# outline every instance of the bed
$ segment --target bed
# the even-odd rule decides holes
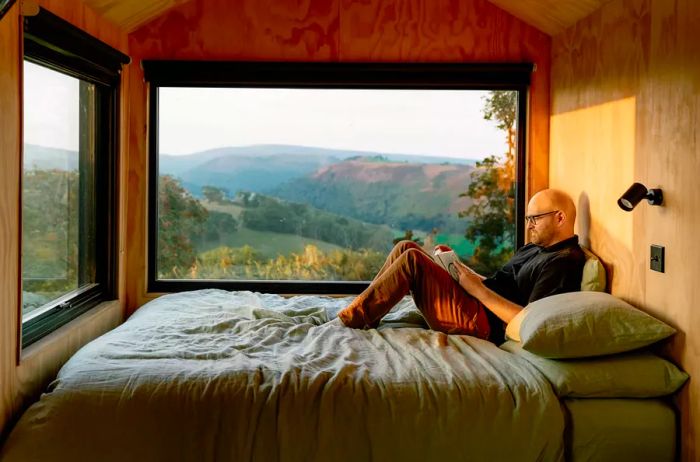
[[[585,423],[592,421],[588,406],[558,396],[549,379],[528,360],[488,342],[467,336],[448,335],[428,330],[410,298],[404,299],[375,330],[352,330],[330,322],[351,299],[310,296],[284,298],[276,295],[211,289],[167,295],[146,304],[121,326],[86,345],[66,363],[45,394],[23,415],[2,448],[1,461],[54,461],[328,461],[411,460],[528,461],[597,460],[589,445],[596,433]],[[675,434],[673,410],[655,399],[660,410],[654,416],[666,433]],[[673,460],[675,438],[664,439],[662,460]],[[612,444],[610,454],[619,450],[620,444]],[[570,420],[583,415],[575,427]],[[598,407],[605,406],[605,400],[595,400]],[[575,458],[574,447],[583,455]],[[644,437],[644,427],[636,435]]]

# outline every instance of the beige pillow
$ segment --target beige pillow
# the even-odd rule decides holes
[[[639,351],[609,355],[593,358],[580,358],[560,360],[548,359],[531,353],[523,349],[520,344],[513,341],[507,341],[499,347],[521,357],[537,368],[552,384],[558,396],[562,397],[609,398],[643,398],[663,396],[676,392],[688,379],[688,375],[670,362],[649,352]]]
[[[506,328],[508,338],[520,342],[526,351],[548,358],[567,358],[588,357],[612,354],[637,349],[667,337],[675,333],[675,329],[621,300],[609,294],[603,292],[583,291],[555,295],[532,302],[513,319]]]
[[[606,288],[606,272],[604,266],[597,256],[588,249],[584,247],[581,247],[585,255],[586,259],[583,269],[583,272],[581,286],[581,291],[593,291],[604,292]]]
[[[581,286],[581,291],[589,291],[604,292],[606,288],[606,271],[603,264],[595,254],[585,247],[581,246],[587,260],[584,265]],[[525,308],[508,323],[506,330],[506,334],[507,338],[520,342],[520,326],[527,313],[527,308]]]
[[[507,338],[514,341],[519,342],[521,341],[520,336],[520,328],[523,321],[528,313],[528,308],[526,307],[522,310],[507,324],[505,333]]]

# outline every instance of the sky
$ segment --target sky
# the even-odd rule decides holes
[[[161,88],[159,96],[159,151],[164,154],[181,155],[224,146],[241,146],[259,144],[284,144],[401,154],[411,154],[480,159],[492,154],[501,154],[507,151],[505,134],[496,128],[495,122],[484,120],[481,110],[486,92],[457,90],[350,90],[179,88]]]
[[[504,133],[496,128],[495,122],[482,119],[483,98],[488,92],[469,90],[376,90],[213,88],[160,88],[159,151],[164,154],[181,155],[222,147],[262,144],[284,144],[385,153],[481,159],[492,154],[503,154],[507,149]],[[25,61],[24,84],[24,137],[26,143],[78,151],[78,80]]]
[[[78,151],[79,139],[79,80],[45,68],[41,66],[24,61],[24,142],[43,146]]]

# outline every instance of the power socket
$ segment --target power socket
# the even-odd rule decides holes
[[[650,252],[650,269],[656,271],[663,273],[665,272],[665,249],[663,246],[655,245],[651,245]]]

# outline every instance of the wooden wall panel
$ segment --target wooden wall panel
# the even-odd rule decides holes
[[[321,61],[464,62],[534,62],[538,69],[533,75],[529,105],[530,118],[527,191],[535,192],[548,185],[550,37],[484,0],[433,1],[429,0],[369,0],[360,2],[349,0],[309,0],[302,2],[241,0],[234,2],[223,0],[195,0],[175,8],[129,35],[129,48],[134,59]],[[127,289],[128,309],[132,310],[154,296],[145,292],[146,188],[146,144],[142,137],[145,114],[136,114],[138,103],[145,93],[143,80],[134,78],[132,82],[132,128],[137,132],[130,135],[130,158],[134,163],[129,170],[129,224],[128,273],[133,280]]]
[[[549,37],[486,1],[438,2],[390,0],[376,0],[369,2],[358,2],[350,0],[340,0],[341,25],[340,29],[341,59],[349,61],[471,61],[479,62],[498,61],[522,61],[535,59],[549,44]],[[528,48],[536,54],[528,53]]]
[[[676,399],[682,414],[682,461],[699,461],[700,385],[700,338],[695,334],[700,325],[700,313],[695,306],[700,297],[700,286],[696,280],[700,270],[700,247],[697,236],[700,225],[700,198],[697,178],[700,171],[700,53],[700,3],[694,0],[615,0],[553,40],[550,182],[588,204],[589,218],[587,226],[592,246],[614,270],[612,292],[675,326],[681,331],[666,346],[665,351],[693,377]],[[664,189],[664,207],[651,207],[645,201],[630,213],[623,212],[614,203],[633,180]],[[663,274],[649,270],[649,244],[663,245],[666,249],[666,270]]]
[[[156,296],[146,295],[147,203],[147,185],[148,159],[146,154],[148,143],[147,110],[147,89],[144,81],[143,72],[140,66],[131,66],[127,82],[129,87],[128,91],[130,102],[129,112],[130,116],[126,127],[128,131],[127,146],[128,152],[125,158],[126,164],[124,170],[126,175],[124,192],[125,208],[129,213],[125,215],[124,234],[126,238],[125,249],[126,256],[124,269],[129,276],[124,278],[125,300],[128,312],[133,312],[137,307]]]
[[[161,59],[220,60],[314,60],[322,61],[338,59],[338,0],[309,0],[301,2],[290,2],[283,0],[247,0],[232,2],[228,0],[196,0],[173,9],[129,35],[134,53],[140,56]]]
[[[21,100],[22,63],[20,1],[0,21],[0,120],[0,269],[0,368],[0,442],[5,436],[18,412],[44,387],[67,358],[86,342],[118,324],[123,318],[124,308],[121,302],[109,303],[79,318],[32,347],[32,355],[19,357],[19,324],[20,302],[19,291],[20,263],[20,210],[21,146],[22,140],[20,123],[22,119]],[[126,34],[85,7],[80,0],[40,0],[38,4],[121,51],[127,51],[128,42]]]
[[[0,109],[0,185],[0,266],[1,270],[0,275],[0,440],[5,430],[8,420],[16,409],[15,367],[17,355],[18,300],[19,256],[19,199],[20,164],[19,160],[20,140],[20,45],[18,41],[20,19],[19,14],[19,4],[15,4],[0,21]]]

